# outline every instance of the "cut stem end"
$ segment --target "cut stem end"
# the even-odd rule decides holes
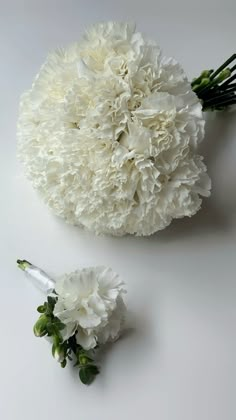
[[[24,271],[31,266],[31,262],[30,264],[27,260],[23,260],[17,259],[17,264],[20,269]]]

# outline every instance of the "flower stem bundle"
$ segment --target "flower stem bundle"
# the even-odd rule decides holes
[[[233,54],[230,58],[225,61],[217,70],[204,70],[199,77],[193,80],[191,84],[193,90],[197,95],[202,102],[203,111],[212,110],[223,110],[231,106],[236,104],[236,83],[234,82],[236,78],[236,64],[233,65],[236,59],[236,54]],[[231,65],[231,67],[227,66]]]

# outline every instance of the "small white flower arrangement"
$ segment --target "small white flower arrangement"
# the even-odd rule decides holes
[[[64,275],[55,282],[44,272],[37,267],[25,260],[17,260],[18,266],[27,273],[40,289],[46,294],[47,298],[45,302],[36,309],[41,314],[34,326],[34,334],[38,337],[49,337],[52,344],[52,354],[64,369],[68,360],[74,360],[79,369],[80,380],[85,384],[90,384],[99,371],[94,361],[94,352],[109,341],[114,341],[118,339],[123,326],[126,309],[123,299],[123,294],[125,293],[124,284],[116,273],[109,268],[103,266],[86,268]]]

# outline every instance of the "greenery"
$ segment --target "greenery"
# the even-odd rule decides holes
[[[210,110],[223,110],[227,108],[232,105],[236,104],[236,83],[234,82],[236,78],[236,73],[234,73],[236,69],[236,65],[231,63],[236,60],[236,54],[233,54],[230,58],[223,63],[217,70],[204,70],[201,75],[193,80],[191,84],[193,90],[197,95],[201,101],[203,107],[203,111]],[[233,67],[228,67],[230,64]]]
[[[75,364],[79,369],[79,376],[82,383],[87,385],[91,383],[99,372],[98,367],[94,364],[94,360],[90,356],[89,352],[83,349],[76,341],[75,335],[63,342],[61,331],[66,326],[53,314],[55,305],[57,301],[57,295],[53,296],[48,296],[46,302],[37,308],[37,311],[41,314],[34,326],[34,334],[38,337],[49,336],[52,340],[52,354],[60,363],[63,369],[66,365],[68,360],[75,360]]]

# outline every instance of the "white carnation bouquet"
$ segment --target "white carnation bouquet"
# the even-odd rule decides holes
[[[48,337],[52,347],[52,354],[64,369],[68,360],[76,362],[74,366],[78,366],[80,380],[85,384],[90,384],[99,372],[98,368],[94,360],[95,353],[107,343],[118,339],[124,324],[126,308],[123,299],[123,294],[125,293],[124,284],[116,273],[109,268],[102,266],[85,268],[60,277],[55,281],[42,270],[25,260],[17,260],[19,268],[26,272],[32,281],[45,295],[46,301],[36,309],[41,315],[33,327],[34,333],[37,337]]]
[[[177,60],[162,56],[159,46],[136,30],[133,24],[108,22],[94,25],[86,33],[82,40],[64,49],[59,49],[49,55],[33,83],[32,88],[21,97],[18,127],[18,152],[27,176],[48,206],[58,215],[70,223],[84,227],[97,233],[120,235],[126,234],[149,235],[168,226],[174,218],[194,215],[201,208],[202,198],[209,196],[211,184],[203,159],[198,153],[198,146],[204,136],[204,120],[203,111],[224,109],[236,103],[235,88],[235,65],[230,67],[235,58],[235,54],[215,71],[206,69],[191,84]]]

